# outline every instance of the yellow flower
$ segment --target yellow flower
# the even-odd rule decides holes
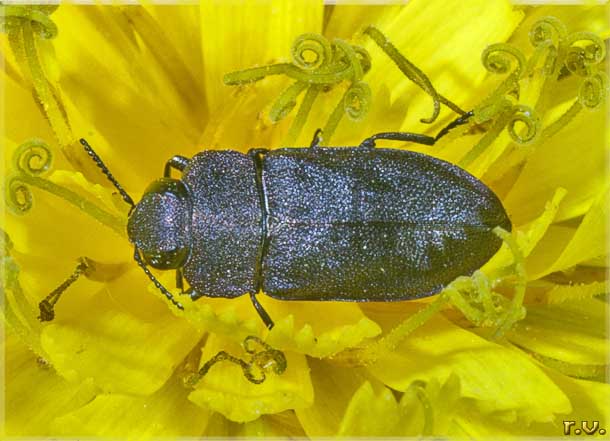
[[[604,6],[552,7],[515,7],[503,1],[411,1],[407,5],[351,6],[277,0],[273,2],[207,2],[185,5],[108,6],[63,5],[56,7],[4,6],[2,45],[6,121],[3,138],[7,214],[3,220],[3,273],[6,412],[4,436],[102,436],[106,437],[217,436],[441,436],[454,437],[563,436],[567,420],[570,430],[610,430],[608,369],[607,295],[608,143],[604,47],[610,34]],[[229,148],[245,151],[256,146],[308,145],[316,128],[326,127],[325,143],[354,146],[373,133],[399,130],[433,135],[457,116],[446,105],[431,119],[440,96],[466,110],[475,109],[474,122],[449,134],[433,147],[394,144],[457,163],[489,185],[501,198],[514,225],[513,237],[481,271],[459,280],[436,299],[395,303],[285,302],[258,296],[277,325],[267,332],[246,296],[235,299],[200,298],[180,311],[167,302],[133,260],[133,249],[126,237],[127,206],[76,140],[86,138],[124,188],[138,199],[173,154],[191,156],[204,149]],[[278,74],[244,85],[242,69],[288,62],[292,43],[303,33],[315,33],[356,46],[362,69],[316,89]],[[185,380],[221,350],[247,360],[241,341],[253,334],[285,354],[288,369],[280,374],[270,373],[260,386],[247,381],[238,364],[216,363],[193,388]],[[64,293],[51,322],[40,323],[36,304],[74,272],[76,259],[85,256],[82,276]],[[416,72],[411,82],[374,40],[368,25],[380,30],[433,83],[435,93]],[[166,288],[175,286],[173,274],[154,272]],[[417,313],[444,308],[422,324]],[[521,320],[520,302],[522,294],[528,316]],[[452,298],[455,308],[440,302]]]

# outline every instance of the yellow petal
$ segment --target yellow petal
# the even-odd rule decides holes
[[[3,133],[3,152],[6,165],[11,158],[11,153],[14,149],[14,146],[18,145],[31,138],[37,138],[46,140],[50,142],[55,140],[52,130],[33,99],[32,100],[31,90],[3,71],[1,80],[3,88],[3,100],[5,107],[5,115]],[[23,119],[18,115],[28,115],[27,124],[23,124]],[[8,140],[13,146],[7,145]],[[4,51],[1,55],[5,56]]]
[[[203,57],[205,68],[203,73],[207,90],[206,98],[210,109],[214,112],[226,98],[228,87],[223,85],[223,76],[229,72],[275,61],[280,57],[288,58],[291,44],[297,36],[306,32],[320,32],[322,25],[323,3],[312,3],[306,0],[293,1],[279,0],[272,2],[219,3],[207,0],[201,2],[200,6],[205,13],[201,14],[202,43]]]
[[[580,263],[595,258],[608,255],[608,241],[607,230],[610,202],[610,187],[606,187],[606,191],[599,195],[579,225],[576,229],[565,226],[557,226],[549,230],[548,234],[543,238],[536,250],[531,254],[531,267],[526,268],[531,277],[539,278],[550,273],[568,269]]]
[[[266,415],[261,417],[256,420],[242,424],[237,432],[231,436],[250,438],[255,437],[264,437],[268,438],[272,437],[293,438],[297,437],[301,438],[306,437],[293,411],[286,411],[278,414],[268,416]]]
[[[562,416],[561,420],[575,420],[579,426],[581,421],[586,421],[590,423],[596,420],[600,422],[600,427],[607,430],[610,425],[610,409],[608,405],[610,401],[610,385],[606,383],[576,379],[568,377],[551,369],[545,369],[550,378],[570,396],[573,410],[568,415]]]
[[[569,413],[558,415],[554,421],[547,423],[515,424],[493,415],[483,415],[473,406],[461,406],[454,418],[454,422],[448,434],[454,437],[476,439],[514,439],[518,436],[528,440],[537,437],[551,437],[555,439],[566,436],[564,422],[574,421],[570,434],[575,437],[574,429],[579,428],[582,435],[582,423],[586,423],[588,428],[592,428],[595,420],[599,423],[598,430],[601,428],[607,430],[610,424],[610,412],[607,404],[610,400],[610,384],[574,379],[561,374],[551,369],[544,368],[546,373],[570,398],[573,410]],[[595,433],[596,437],[601,438],[602,433]]]
[[[429,381],[432,377],[443,383],[452,372],[459,377],[463,396],[477,400],[477,406],[482,413],[511,411],[516,416],[529,421],[550,421],[556,413],[567,412],[571,409],[568,399],[529,358],[519,351],[490,342],[449,322],[440,316],[435,316],[406,340],[395,353],[385,355],[369,369],[373,375],[387,385],[398,390],[406,390],[413,380]],[[372,313],[377,322],[388,328],[403,316],[419,307],[409,304],[395,312],[383,311],[383,315]]]
[[[358,436],[418,436],[445,435],[452,422],[454,414],[462,408],[464,400],[460,400],[460,384],[457,376],[451,375],[442,386],[436,379],[432,379],[427,384],[419,382],[405,392],[398,403],[394,393],[386,387],[374,387],[367,381],[357,390],[349,404],[341,424],[339,435]]]
[[[565,188],[568,193],[559,211],[557,220],[563,220],[584,214],[604,190],[607,181],[606,158],[610,146],[606,124],[606,110],[602,108],[595,112],[581,111],[569,125],[536,149],[527,162],[513,187],[504,200],[504,205],[517,225],[525,223],[532,219],[542,208],[551,195],[559,187]]]
[[[410,2],[398,12],[376,24],[405,56],[427,75],[440,93],[467,110],[473,107],[479,98],[491,91],[492,83],[481,89],[486,73],[480,61],[480,56],[484,48],[491,43],[506,41],[524,15],[521,11],[513,9],[507,1],[473,1],[465,2],[452,0],[441,2]],[[415,132],[434,131],[434,127],[420,123],[418,119],[430,116],[432,109],[430,97],[409,81],[383,53],[370,42],[366,46],[370,51],[372,59],[372,69],[365,79],[375,87],[384,83],[391,87],[393,100],[402,95],[409,97],[409,112],[401,127],[402,130]],[[471,21],[473,16],[477,16],[476,27]],[[454,117],[445,112],[446,120]],[[439,121],[434,126],[440,128],[443,124]],[[385,131],[399,129],[384,127]],[[472,90],[478,90],[474,96]]]
[[[56,374],[53,367],[38,359],[36,355],[23,346],[14,336],[7,335],[2,349],[6,351],[5,368],[5,412],[4,431],[7,436],[45,437],[55,434],[51,427],[52,420],[57,417],[82,406],[94,398],[97,390],[90,379],[76,383],[67,381]]]
[[[359,344],[364,340],[380,334],[379,326],[365,316],[356,304],[347,302],[310,302],[282,301],[260,294],[257,299],[275,322],[275,326],[268,334],[267,341],[275,347],[316,357],[326,357]],[[234,299],[221,299],[201,298],[192,303],[186,301],[184,316],[199,329],[216,333],[230,338],[236,342],[240,342],[248,335],[262,335],[266,330],[262,321],[256,312],[249,297],[245,295]],[[320,308],[323,308],[326,320],[319,321]],[[173,282],[168,275],[165,279],[168,284]],[[151,292],[156,289],[151,286]]]
[[[324,35],[330,38],[335,37],[345,39],[350,37],[367,26],[374,25],[387,21],[400,12],[402,6],[397,4],[381,4],[371,7],[363,2],[360,4],[344,4],[344,2],[338,2],[333,7],[332,11],[324,27]]]
[[[291,350],[320,358],[333,355],[347,348],[356,346],[366,339],[378,335],[381,330],[377,324],[365,316],[356,304],[343,302],[289,302],[273,301],[270,310],[276,309],[283,312],[275,315],[283,318],[277,321],[275,326],[269,334],[269,342],[282,349]],[[319,320],[321,310],[326,320]]]
[[[593,369],[597,367],[597,371],[602,372],[607,364],[610,353],[607,341],[608,337],[606,326],[608,315],[604,303],[595,299],[588,299],[561,303],[556,305],[530,306],[525,319],[515,325],[508,335],[508,339],[519,347],[547,358],[564,362],[573,365],[585,365]]]
[[[358,389],[347,409],[345,416],[341,424],[339,432],[339,436],[349,436],[353,437],[362,436],[397,436],[399,433],[399,425],[401,416],[398,405],[391,390],[384,387],[376,394],[370,383],[366,382]]]
[[[61,198],[36,188],[32,188],[33,207],[23,215],[19,216],[8,213],[6,217],[6,229],[15,245],[15,249],[23,254],[70,261],[70,267],[78,257],[85,256],[101,262],[113,262],[131,260],[131,249],[126,239],[111,229],[92,218],[76,207]],[[87,183],[79,173],[61,171],[53,173],[48,179],[52,182],[67,188],[79,188],[84,198],[97,202],[100,206],[113,200],[112,193],[109,189]],[[57,281],[65,275],[59,273]],[[65,240],[71,237],[75,240]]]
[[[55,419],[53,423],[54,434],[63,436],[96,437],[115,437],[123,439],[144,439],[152,437],[171,437],[200,436],[206,428],[209,412],[193,404],[186,399],[188,392],[180,381],[175,376],[162,388],[149,397],[141,397],[118,394],[103,394],[96,396],[93,400],[82,407]]]
[[[342,366],[335,366],[328,362],[312,358],[308,360],[311,370],[311,379],[315,394],[315,400],[312,406],[295,410],[296,414],[308,437],[329,437],[337,434],[347,408],[355,393],[365,384],[373,385],[376,390],[380,390],[384,386],[362,368],[357,368]]]
[[[252,421],[265,414],[273,414],[289,409],[302,408],[311,405],[313,398],[313,391],[309,375],[309,370],[304,356],[290,352],[285,352],[287,363],[287,370],[282,375],[268,374],[266,380],[261,384],[250,383],[245,377],[240,367],[227,361],[216,364],[198,383],[195,390],[189,395],[189,399],[200,406],[220,413],[230,420],[238,422],[245,422]],[[239,358],[247,358],[247,354],[233,341],[210,334],[202,353],[202,364],[223,350]]]
[[[119,181],[129,190],[142,191],[153,180],[161,175],[164,162],[177,153],[189,155],[196,151],[198,117],[204,112],[201,106],[188,106],[178,92],[181,88],[172,86],[174,81],[159,64],[159,59],[150,48],[138,43],[137,27],[129,22],[121,7],[71,5],[64,4],[52,16],[61,31],[54,42],[58,65],[61,71],[60,85],[75,135],[86,137]],[[195,101],[203,104],[203,98]]]
[[[75,285],[68,294],[74,299],[58,316],[54,322],[43,329],[42,344],[60,375],[75,381],[91,378],[104,391],[148,395],[159,389],[201,336],[188,323],[173,316],[166,306],[143,289],[145,276],[138,267],[106,285],[104,289],[93,296],[80,296]]]

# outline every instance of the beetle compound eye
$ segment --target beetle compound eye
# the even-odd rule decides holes
[[[168,251],[148,253],[143,251],[142,252],[145,262],[154,268],[164,270],[182,268],[188,259],[190,248],[186,247]]]

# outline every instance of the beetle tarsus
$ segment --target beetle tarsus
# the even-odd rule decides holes
[[[450,123],[439,132],[435,137],[435,141],[437,141],[448,133],[456,127],[468,123],[469,119],[474,115],[474,111],[471,110],[456,119]]]
[[[250,297],[253,305],[267,328],[270,330],[274,327],[274,323],[272,319],[271,319],[269,315],[263,307],[258,301],[254,293],[250,293]]]

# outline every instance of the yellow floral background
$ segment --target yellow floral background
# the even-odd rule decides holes
[[[124,438],[206,436],[435,436],[489,438],[563,435],[564,421],[599,422],[597,437],[610,428],[610,386],[608,382],[608,214],[609,200],[606,60],[597,60],[581,72],[543,64],[552,47],[534,48],[530,31],[544,16],[559,18],[569,33],[590,31],[606,48],[610,32],[607,6],[512,6],[506,1],[412,1],[405,5],[325,5],[314,1],[202,2],[182,5],[104,6],[63,4],[57,7],[2,6],[3,166],[5,206],[27,200],[27,190],[10,186],[19,180],[31,191],[32,206],[26,213],[8,209],[3,219],[4,436],[95,436]],[[460,164],[491,187],[501,198],[514,225],[513,236],[524,259],[526,317],[498,338],[483,313],[474,322],[449,305],[393,348],[356,365],[342,356],[379,338],[429,304],[430,300],[394,303],[284,302],[258,296],[277,325],[267,332],[246,296],[231,300],[203,298],[178,311],[158,292],[134,261],[125,230],[128,208],[79,145],[80,136],[87,139],[125,189],[137,200],[149,183],[161,176],[165,161],[175,154],[190,156],[203,149],[282,147],[287,140],[296,109],[276,124],[268,118],[274,101],[291,81],[280,74],[249,84],[225,85],[222,78],[231,71],[289,61],[292,42],[302,33],[317,33],[361,46],[370,53],[371,69],[363,76],[373,96],[366,117],[357,122],[343,116],[332,138],[331,145],[356,145],[374,132],[403,130],[434,135],[457,115],[445,107],[432,125],[419,121],[432,113],[432,99],[416,85],[361,31],[373,24],[428,77],[438,92],[466,110],[474,109],[478,124],[452,133],[433,148],[392,143],[393,147],[417,150]],[[512,103],[538,109],[535,140],[518,143],[503,126],[495,133],[496,115],[485,106],[500,100],[499,88],[511,73],[490,73],[480,60],[485,49],[494,43],[511,43],[528,60],[541,55],[518,80],[520,96],[504,90]],[[240,342],[248,335],[257,335],[285,353],[289,369],[257,385],[247,382],[238,366],[219,363],[192,389],[182,380],[221,349],[244,358]],[[510,299],[518,289],[518,261],[506,246],[482,270],[471,295],[492,291]],[[39,323],[37,303],[66,279],[82,255],[98,263],[92,275],[78,279],[57,305],[55,321]],[[294,145],[308,146],[315,130],[324,126],[347,86],[342,83],[320,93]],[[53,163],[39,175],[18,179],[28,166],[42,165],[41,156],[17,165],[13,158],[33,141],[49,148]],[[174,288],[174,274],[156,273],[166,287]]]

